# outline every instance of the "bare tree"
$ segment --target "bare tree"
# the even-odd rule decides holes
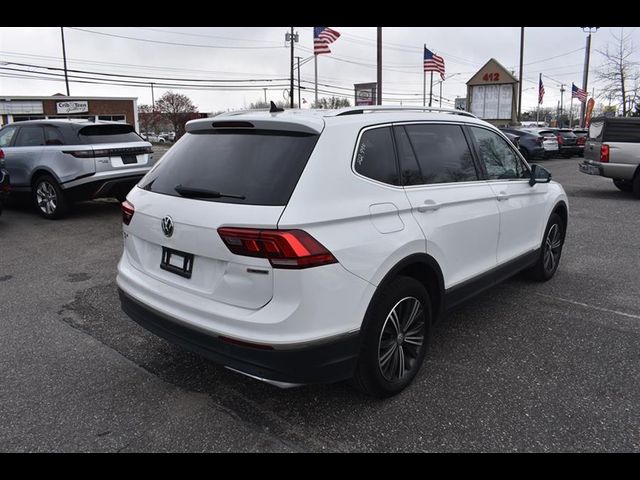
[[[168,91],[156,102],[156,110],[164,114],[171,123],[176,134],[176,139],[181,137],[184,132],[185,123],[189,120],[193,118],[193,113],[196,113],[196,108],[188,97],[185,95]]]
[[[320,98],[317,102],[313,102],[312,108],[333,109],[350,106],[350,101],[346,98],[342,98],[333,96],[331,97],[324,97]]]
[[[597,50],[604,58],[604,62],[596,71],[597,78],[605,83],[600,89],[598,97],[616,101],[622,108],[622,115],[626,116],[633,110],[633,105],[637,103],[640,81],[639,62],[631,60],[634,53],[634,45],[630,39],[630,34],[625,36],[622,28],[619,36],[611,32],[615,41],[613,46],[607,45],[606,50]]]

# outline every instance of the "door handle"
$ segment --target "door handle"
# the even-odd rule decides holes
[[[439,209],[440,208],[440,204],[431,200],[425,200],[423,205],[418,206],[417,209],[418,211],[423,213],[429,211],[435,211]]]
[[[510,198],[510,195],[509,195],[504,192],[500,192],[496,197],[498,201],[504,201]]]

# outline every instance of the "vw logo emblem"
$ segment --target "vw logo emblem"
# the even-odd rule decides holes
[[[162,219],[161,224],[163,232],[166,237],[171,237],[173,233],[174,227],[172,218],[170,216],[166,216]]]

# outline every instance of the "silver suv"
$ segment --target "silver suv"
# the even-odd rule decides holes
[[[140,137],[131,125],[111,122],[96,122],[65,120],[35,120],[9,124],[0,130],[0,147],[12,184],[12,191],[31,193],[37,209],[46,219],[62,218],[73,201],[84,200],[102,197],[115,197],[122,202],[130,189],[149,171],[153,164],[151,144]]]
[[[615,186],[623,191],[633,191],[636,197],[640,198],[640,118],[606,117],[593,118],[590,125],[584,151],[584,161],[578,165],[581,172],[592,175],[598,175],[612,179]]]

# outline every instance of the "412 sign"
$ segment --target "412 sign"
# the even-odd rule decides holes
[[[492,72],[490,73],[486,73],[482,76],[482,80],[486,82],[496,82],[500,81],[500,73],[498,72]]]

